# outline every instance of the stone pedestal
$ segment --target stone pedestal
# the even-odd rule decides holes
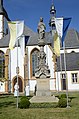
[[[30,100],[31,103],[49,103],[52,102],[50,103],[54,102],[58,102],[59,99],[53,95],[54,96],[33,96]]]
[[[57,99],[54,95],[52,96],[51,97],[50,86],[50,78],[46,78],[48,79],[37,79],[37,89],[36,96],[33,96],[30,100],[31,103],[39,103],[52,102],[58,102],[58,97]]]
[[[50,87],[50,79],[48,78],[46,79],[37,79],[37,87],[36,96],[51,96]]]

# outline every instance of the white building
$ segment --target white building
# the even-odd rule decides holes
[[[14,86],[17,80],[16,68],[17,66],[17,50],[16,46],[13,50],[10,51],[9,49],[9,45],[10,37],[9,30],[8,26],[7,21],[11,21],[10,20],[7,14],[7,13],[3,7],[3,0],[0,0],[0,92],[14,92]],[[18,49],[18,59],[19,73],[18,77],[19,85],[19,90],[20,92],[24,92],[24,89],[26,85],[29,85],[30,87],[30,91],[33,91],[34,93],[36,82],[35,73],[35,69],[37,65],[38,59],[39,48],[38,43],[38,34],[34,32],[29,28],[26,25],[24,28],[24,37],[29,37],[29,39],[25,48],[25,56],[22,55],[20,47]],[[77,62],[79,57],[79,49],[78,45],[79,41],[79,36],[78,32],[72,29],[73,30],[69,30],[65,39],[66,41],[66,51],[68,58],[71,58],[66,62],[67,68],[67,74],[68,86],[68,90],[72,91],[78,91],[79,89],[79,69],[78,67],[79,63]],[[48,64],[50,71],[50,76],[51,74],[50,81],[50,90],[55,91],[60,90],[58,91],[65,90],[66,90],[66,80],[64,76],[64,72],[65,73],[63,66],[64,66],[62,63],[62,78],[60,78],[61,74],[60,63],[59,58],[56,57],[54,53],[50,50],[49,46],[52,42],[52,37],[51,32],[46,32],[45,36],[46,38],[47,45],[45,45],[44,50],[46,54],[47,58],[46,59],[46,63]],[[61,52],[62,62],[63,64],[63,51],[61,47]],[[54,5],[51,6],[51,7],[54,11],[54,16],[56,11]],[[74,58],[76,59],[73,60],[73,57]],[[56,67],[57,64],[57,69]],[[72,58],[71,57],[72,55]]]
[[[66,36],[65,41],[66,46],[65,47],[65,51],[66,59],[65,57],[66,61],[66,69],[67,81],[66,83],[65,74],[64,59],[64,52],[62,49],[61,52],[62,68],[62,76],[61,74],[60,59],[61,58],[57,58],[58,74],[56,71],[56,79],[58,76],[59,88],[58,86],[56,87],[60,89],[58,90],[66,90],[66,86],[67,86],[69,91],[79,91],[79,45],[78,47],[79,43],[79,33],[73,29],[72,29],[70,30],[69,30]]]

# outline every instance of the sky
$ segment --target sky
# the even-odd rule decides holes
[[[26,26],[27,26],[33,30],[33,31],[37,32],[37,28],[40,17],[43,17],[45,25],[46,25],[46,31],[50,31],[49,21],[50,19],[50,8],[52,4],[53,3],[54,3],[56,11],[56,17],[62,17],[62,16],[66,18],[71,17],[72,19],[70,24],[69,29],[73,29],[72,28],[78,31],[79,33],[79,0],[3,0],[4,2],[4,7],[6,10],[10,19],[14,21],[15,20],[24,20]]]

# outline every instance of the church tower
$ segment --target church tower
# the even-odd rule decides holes
[[[3,0],[0,0],[0,39],[6,35],[8,34],[8,28],[7,21],[11,21],[10,20],[6,11],[3,6]]]
[[[0,74],[0,80],[4,80],[3,81],[6,79],[6,81],[5,82],[0,81],[0,92],[5,92],[3,91],[8,92],[8,79],[7,81],[8,77],[8,68],[9,56],[9,52],[8,48],[6,48],[3,46],[1,46],[0,49],[0,63],[1,69],[0,67],[0,72],[1,76]],[[9,28],[8,30],[8,25],[7,21],[11,21],[10,20],[6,11],[3,6],[3,0],[0,0],[0,39],[1,41],[3,37],[8,34]]]
[[[49,24],[51,28],[51,30],[55,30],[55,22],[56,14],[56,10],[54,4],[52,3],[50,10],[50,19]]]

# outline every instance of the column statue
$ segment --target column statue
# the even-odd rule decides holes
[[[40,17],[40,22],[39,20],[37,31],[38,31],[39,39],[41,39],[45,38],[45,30],[46,28],[44,22],[43,24],[43,19],[44,18]]]

